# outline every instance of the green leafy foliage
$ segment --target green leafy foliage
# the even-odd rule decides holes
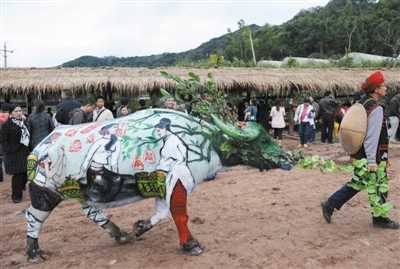
[[[386,162],[381,162],[378,167],[377,172],[370,172],[368,166],[367,160],[365,158],[356,161],[351,165],[345,166],[337,165],[331,160],[327,161],[322,157],[316,155],[312,157],[300,157],[298,164],[304,169],[310,169],[319,168],[321,172],[328,171],[337,173],[341,171],[348,173],[354,172],[353,181],[347,185],[357,191],[364,190],[368,191],[366,195],[369,199],[371,210],[374,217],[378,217],[380,216],[385,218],[389,216],[389,211],[393,206],[393,202],[387,202],[383,195],[385,193],[389,190],[385,169],[386,165]]]
[[[234,128],[238,128],[236,118],[230,117],[226,110],[226,97],[223,93],[223,91],[218,88],[214,81],[212,73],[207,73],[207,80],[203,81],[201,79],[198,75],[192,72],[188,74],[190,78],[188,79],[179,78],[162,70],[161,75],[166,78],[174,80],[177,84],[175,92],[175,96],[179,101],[181,96],[189,95],[192,102],[192,114],[196,115],[207,121],[212,122],[211,114]],[[276,163],[282,162],[287,164],[291,163],[292,164],[296,163],[298,159],[301,155],[300,151],[288,154],[288,151],[284,154],[281,152],[260,152],[259,148],[252,148],[250,144],[243,141],[231,138],[230,140],[222,144],[222,145],[219,149],[226,154],[226,159],[233,154],[237,154],[244,162],[246,165],[250,161],[254,162],[255,159],[262,160],[259,164],[260,169],[264,168],[269,169],[268,165],[269,162]],[[160,93],[164,96],[169,96],[171,95],[162,88]],[[213,135],[220,135],[219,131],[212,131]]]
[[[290,68],[299,68],[300,66],[300,65],[297,61],[297,60],[291,57],[290,57],[288,61],[283,67]]]
[[[166,78],[174,81],[177,83],[175,93],[175,98],[180,101],[182,101],[182,96],[190,96],[190,100],[192,100],[192,114],[199,115],[204,119],[211,122],[210,114],[213,114],[224,121],[234,123],[234,120],[227,115],[226,110],[226,99],[223,93],[223,91],[218,89],[214,81],[212,73],[207,74],[207,80],[201,81],[200,76],[192,72],[188,73],[189,78],[185,79],[175,76],[164,71],[160,71],[161,75]],[[163,89],[160,89],[161,94],[165,97],[171,96],[172,95]]]

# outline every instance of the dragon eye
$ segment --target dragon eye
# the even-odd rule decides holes
[[[268,140],[265,138],[261,140],[261,144],[264,146],[268,144]]]

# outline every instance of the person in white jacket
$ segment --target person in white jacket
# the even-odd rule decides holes
[[[100,96],[97,96],[96,99],[96,107],[93,112],[93,121],[103,121],[107,120],[114,119],[112,112],[104,107],[105,102],[104,97]]]
[[[308,148],[307,141],[308,143],[309,134],[311,126],[315,124],[313,119],[315,115],[315,111],[314,107],[310,105],[310,98],[305,98],[304,103],[298,106],[295,113],[294,122],[299,124],[298,129],[299,134],[300,138],[300,144],[298,145],[299,149],[301,147]]]

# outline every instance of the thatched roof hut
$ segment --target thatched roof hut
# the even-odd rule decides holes
[[[172,92],[176,85],[174,81],[166,79],[159,74],[161,70],[185,79],[189,78],[188,73],[193,72],[201,77],[202,82],[208,80],[207,75],[211,71],[218,87],[228,93],[253,91],[258,94],[271,93],[282,96],[288,96],[304,90],[311,93],[322,92],[328,89],[335,92],[341,91],[351,95],[358,90],[361,82],[375,71],[375,69],[300,69],[224,68],[116,68],[102,67],[104,68],[9,68],[1,69],[0,89],[2,96],[2,101],[15,98],[34,99],[48,96],[59,97],[63,88],[70,88],[77,96],[94,95],[112,93],[133,97],[145,95],[159,94],[160,87]],[[387,80],[388,90],[393,91],[400,88],[400,73],[398,69],[381,69]]]

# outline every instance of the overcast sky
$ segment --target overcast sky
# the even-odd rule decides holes
[[[149,0],[145,1],[71,1],[53,0],[49,1],[9,0],[1,0],[1,41],[0,48],[4,51],[4,41],[7,45],[6,49],[14,53],[7,52],[7,67],[53,67],[85,55],[101,57],[108,56],[127,57],[152,55],[167,52],[181,52],[194,49],[213,38],[226,34],[229,27],[233,32],[238,29],[237,22],[242,18],[247,25],[254,24],[261,26],[266,24],[279,25],[291,19],[303,9],[319,6],[324,6],[330,1],[306,1],[302,0],[280,1],[156,1]],[[4,67],[4,52],[2,51],[0,67]]]

